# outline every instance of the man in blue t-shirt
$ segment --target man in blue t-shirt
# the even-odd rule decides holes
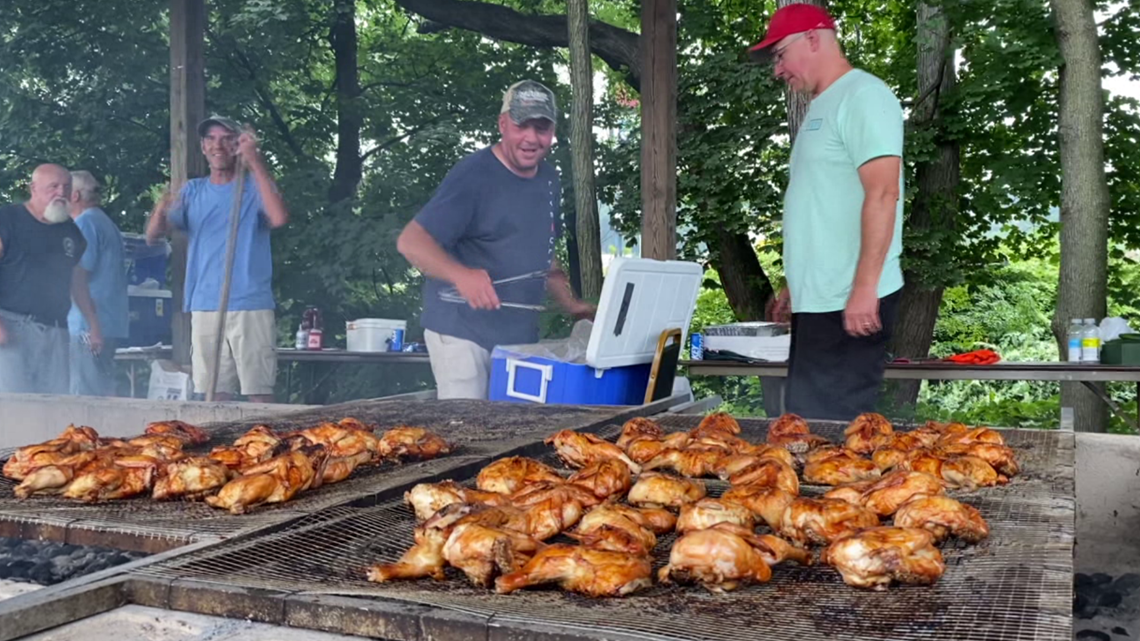
[[[92,174],[86,171],[73,171],[71,197],[69,205],[70,215],[86,239],[86,248],[78,265],[88,273],[88,283],[103,336],[103,347],[96,352],[91,346],[90,327],[78,306],[73,302],[68,318],[70,337],[70,392],[74,395],[103,396],[112,395],[114,390],[114,355],[119,342],[128,337],[128,315],[127,280],[124,260],[123,239],[119,229],[101,208],[100,186]]]
[[[498,122],[501,140],[466,157],[452,168],[430,201],[405,228],[398,239],[397,249],[425,275],[422,323],[439,398],[487,398],[492,349],[496,346],[538,342],[538,312],[531,308],[542,304],[545,289],[566,312],[576,317],[590,317],[595,307],[575,297],[553,254],[560,230],[560,179],[557,171],[544,160],[553,142],[556,118],[555,96],[547,87],[535,81],[526,80],[513,84],[505,93]],[[453,286],[467,304],[444,301],[440,294]],[[536,273],[541,277],[496,285],[492,282]]]
[[[851,420],[861,413],[875,411],[885,368],[887,344],[891,336],[903,282],[900,260],[902,249],[902,164],[904,124],[900,101],[881,79],[851,66],[838,43],[835,23],[825,9],[802,2],[784,6],[772,16],[765,39],[752,49],[763,52],[775,63],[774,71],[791,89],[812,97],[795,139],[789,165],[789,181],[784,201],[784,267],[788,286],[777,298],[770,315],[779,320],[791,312],[791,343],[785,410],[814,419]]]
[[[186,232],[189,241],[183,309],[191,313],[191,343],[193,382],[198,393],[206,392],[213,362],[220,319],[219,307],[224,278],[239,155],[248,171],[242,191],[233,269],[215,398],[228,401],[236,390],[254,402],[272,402],[276,373],[276,335],[275,306],[272,290],[272,262],[270,231],[287,223],[288,212],[258,148],[255,136],[230,119],[216,116],[199,123],[198,132],[211,175],[187,181],[175,198],[168,192],[152,213],[146,232],[149,241],[155,241],[173,227]]]

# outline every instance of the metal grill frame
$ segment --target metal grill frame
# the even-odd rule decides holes
[[[346,562],[360,569],[380,559],[359,554],[360,550],[332,547],[332,555],[322,556],[318,545],[305,548],[276,545],[309,529],[317,532],[338,521],[371,528],[400,543],[386,551],[382,560],[393,560],[411,541],[410,512],[397,497],[371,506],[342,506],[311,515],[273,533],[221,545],[139,569],[128,578],[133,603],[202,613],[255,619],[279,624],[398,640],[486,637],[508,639],[652,639],[660,641],[701,638],[724,640],[753,639],[759,629],[781,638],[814,639],[958,639],[975,641],[1072,639],[1072,554],[1075,528],[1074,465],[1075,440],[1073,433],[1014,430],[1006,434],[1018,451],[1024,470],[1010,485],[959,496],[978,506],[991,522],[991,539],[977,546],[943,545],[949,569],[934,588],[896,586],[880,594],[849,589],[830,568],[777,567],[772,582],[725,595],[711,595],[696,587],[659,587],[618,600],[594,600],[553,590],[533,590],[502,596],[469,586],[460,578],[440,584],[427,581],[388,584],[322,585],[317,580],[305,584],[295,570],[273,578],[270,572],[194,572],[190,568],[233,556],[250,561],[254,550],[268,567],[286,550],[311,554],[314,567]],[[404,511],[405,522],[397,531],[385,532],[391,518],[364,518],[385,511]],[[691,428],[700,417],[672,416],[660,418],[668,429]],[[843,425],[816,424],[814,430],[836,441]],[[537,443],[516,453],[550,458],[550,448]],[[743,421],[746,436],[755,438],[757,421]],[[817,494],[825,488],[805,487],[805,494]],[[667,550],[670,541],[663,539],[658,550]],[[601,433],[611,438],[617,431],[609,428]],[[720,490],[710,481],[712,495]]]
[[[154,554],[198,542],[216,542],[273,528],[339,504],[378,502],[416,482],[467,474],[506,452],[521,447],[560,429],[593,431],[633,416],[664,411],[685,400],[675,396],[646,406],[607,406],[537,405],[478,401],[442,401],[434,399],[395,397],[323,407],[289,414],[202,426],[213,438],[202,450],[231,441],[258,423],[268,424],[279,430],[299,429],[351,415],[372,422],[377,417],[400,415],[412,423],[417,415],[434,417],[419,424],[433,430],[459,445],[450,455],[427,461],[399,465],[387,463],[358,470],[347,480],[311,491],[287,503],[260,507],[248,515],[233,515],[200,502],[177,501],[157,502],[146,497],[96,504],[49,498],[16,499],[10,491],[17,483],[0,477],[0,536],[30,539],[47,539],[79,545],[95,545]],[[480,433],[477,438],[464,437],[463,429],[491,429],[504,413],[514,414],[518,420],[531,419],[526,430]],[[381,421],[380,431],[396,425],[396,420]],[[5,460],[12,450],[0,453],[0,461]]]

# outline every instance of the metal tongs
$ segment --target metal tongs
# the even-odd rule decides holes
[[[549,270],[540,270],[521,275],[492,281],[492,285],[496,285],[528,281],[541,278],[545,280],[549,275]],[[461,296],[456,288],[453,286],[440,291],[440,299],[445,302],[463,304],[467,304],[467,301]],[[545,311],[545,306],[510,302],[500,300],[501,307],[505,307],[538,311]]]

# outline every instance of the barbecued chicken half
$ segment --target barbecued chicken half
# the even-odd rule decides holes
[[[998,474],[1008,477],[1013,477],[1021,471],[1014,451],[1011,447],[999,444],[986,442],[971,442],[939,445],[934,451],[941,456],[967,455],[979,458],[990,464]]]
[[[152,497],[157,500],[180,498],[191,499],[200,498],[222,487],[229,481],[231,472],[226,466],[206,457],[191,457],[164,464],[152,492]]]
[[[906,503],[899,508],[894,517],[894,524],[899,527],[911,527],[929,530],[934,536],[936,541],[941,541],[951,535],[970,543],[977,543],[989,536],[989,526],[976,508],[945,496],[926,496],[916,498]]]
[[[788,559],[806,565],[811,563],[811,554],[772,535],[756,535],[750,529],[729,523],[720,523],[709,528],[686,533],[675,541],[671,549],[668,564],[658,571],[659,582],[698,583],[714,593],[734,590],[747,583],[764,583],[771,579],[771,566]]]
[[[625,450],[630,459],[639,464],[644,464],[663,452],[670,449],[680,450],[686,448],[693,440],[687,432],[675,432],[660,438],[649,436],[636,436],[626,443]]]
[[[631,460],[620,447],[595,435],[569,430],[562,430],[548,437],[545,441],[548,445],[552,444],[560,459],[569,466],[575,468],[582,468],[606,459],[617,459],[627,464],[635,474],[640,472],[640,465]]]
[[[845,583],[852,586],[874,590],[886,590],[893,581],[909,584],[929,585],[937,581],[946,569],[941,553],[934,545],[934,535],[926,529],[898,527],[873,527],[837,540],[821,553],[821,561],[838,569]]]
[[[780,459],[765,457],[761,457],[755,462],[728,477],[728,482],[735,487],[747,485],[777,487],[793,495],[798,495],[800,488],[799,479],[794,468]]]
[[[905,503],[918,496],[932,496],[944,493],[944,483],[936,477],[920,472],[900,470],[888,474],[877,480],[859,482],[838,487],[824,494],[824,498],[841,499],[857,505],[862,505],[881,517],[887,517],[893,514]]]
[[[770,445],[783,447],[794,453],[803,453],[830,442],[826,438],[811,433],[808,423],[801,417],[795,414],[788,413],[777,418],[768,427],[766,442]]]
[[[777,487],[771,487],[752,485],[732,487],[720,497],[722,501],[737,503],[747,508],[755,515],[764,521],[774,532],[778,532],[782,526],[783,518],[786,508],[795,500],[796,496]]]
[[[710,498],[705,498],[698,501],[686,504],[681,507],[676,526],[677,532],[682,534],[696,530],[707,529],[719,523],[733,523],[751,530],[755,528],[755,514],[742,504],[729,500]]]
[[[91,427],[70,425],[58,437],[42,443],[22,447],[16,450],[5,463],[2,472],[5,477],[15,480],[23,480],[25,476],[37,468],[57,463],[77,452],[95,449],[99,444],[99,434]]]
[[[89,467],[72,481],[63,492],[63,497],[82,500],[90,503],[127,498],[151,492],[160,460],[151,457],[134,455],[117,457],[107,466]]]
[[[111,461],[100,461],[97,452],[88,450],[79,452],[60,459],[54,463],[33,469],[25,475],[21,483],[14,488],[14,493],[17,498],[23,499],[33,495],[61,495],[76,477],[89,469],[94,469],[103,465],[109,465]]]
[[[242,514],[260,505],[288,501],[298,494],[321,484],[328,453],[322,445],[298,450],[293,450],[245,470],[243,475],[228,482],[216,495],[207,497],[205,502],[214,507],[228,510],[233,514]]]
[[[807,455],[803,473],[804,483],[834,486],[871,479],[878,479],[881,475],[881,470],[872,462],[845,448],[832,446],[817,449]]]
[[[563,590],[572,591],[592,597],[621,597],[652,585],[652,565],[648,556],[630,554],[623,552],[563,544],[554,544],[545,547],[536,553],[519,571],[499,577],[495,583],[496,593],[505,594],[530,586],[552,583],[557,583]]]
[[[627,464],[619,459],[606,459],[586,466],[569,477],[567,481],[592,493],[597,499],[602,500],[623,495],[629,490],[632,484],[632,477],[631,470]]]
[[[282,439],[277,435],[266,425],[256,425],[234,441],[232,446],[216,446],[207,456],[233,470],[240,471],[262,463],[273,457],[274,453],[282,443]]]
[[[927,473],[941,479],[950,487],[971,490],[983,487],[1008,483],[1008,477],[998,473],[987,461],[975,456],[965,455],[941,455],[931,450],[917,450],[899,464],[898,468]]]
[[[778,533],[785,538],[801,546],[809,544],[825,545],[845,536],[867,528],[881,525],[878,516],[868,509],[839,499],[821,499],[799,498],[790,503],[782,516]]]
[[[606,503],[593,508],[582,517],[574,531],[564,533],[589,548],[622,552],[639,555],[646,555],[656,546],[657,540],[656,535],[668,532],[673,529],[676,519],[671,513],[662,509],[640,509],[616,503]]]
[[[741,433],[741,428],[737,420],[729,414],[725,412],[714,412],[704,416],[698,426],[689,432],[691,438],[698,439],[706,436],[725,435],[737,435]]]
[[[452,504],[478,504],[492,506],[509,505],[509,498],[505,495],[492,492],[487,492],[465,487],[451,480],[437,483],[419,483],[404,494],[405,502],[412,507],[418,521],[423,522],[440,510]]]
[[[451,453],[451,445],[440,436],[423,428],[404,426],[399,426],[392,429],[387,430],[381,434],[378,446],[378,451],[381,458],[390,459],[394,458],[399,459],[427,460]]]
[[[628,495],[627,500],[630,504],[639,507],[680,509],[684,505],[705,497],[707,492],[705,485],[699,480],[679,477],[657,472],[643,472],[631,488]]]
[[[684,449],[667,448],[645,463],[642,469],[646,471],[655,470],[666,470],[674,472],[682,476],[693,478],[699,478],[713,475],[719,461],[725,456],[725,451],[718,449],[693,448],[689,447]]]
[[[546,481],[559,482],[565,481],[555,470],[540,462],[530,458],[516,456],[496,460],[485,467],[477,474],[476,483],[479,490],[508,495],[520,490],[525,485]]]
[[[894,430],[890,422],[882,415],[875,413],[863,413],[852,421],[845,430],[846,442],[846,447],[853,452],[866,455],[881,447],[891,443]]]
[[[456,527],[443,546],[443,558],[450,565],[464,572],[473,585],[489,588],[496,577],[519,570],[542,544],[525,534],[512,530],[472,523],[465,523]]]
[[[177,420],[153,422],[148,424],[144,431],[146,435],[164,435],[176,437],[186,445],[201,445],[206,443],[211,439],[208,434],[196,426]]]
[[[616,441],[616,445],[624,451],[633,440],[641,438],[662,439],[665,435],[664,429],[657,422],[645,417],[636,417],[629,420],[623,425],[621,433]]]

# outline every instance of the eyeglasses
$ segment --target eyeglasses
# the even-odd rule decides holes
[[[788,39],[784,46],[777,49],[773,48],[772,58],[771,59],[773,66],[778,65],[782,62],[783,56],[786,50],[798,39],[806,35],[809,32],[805,31],[794,35]]]

